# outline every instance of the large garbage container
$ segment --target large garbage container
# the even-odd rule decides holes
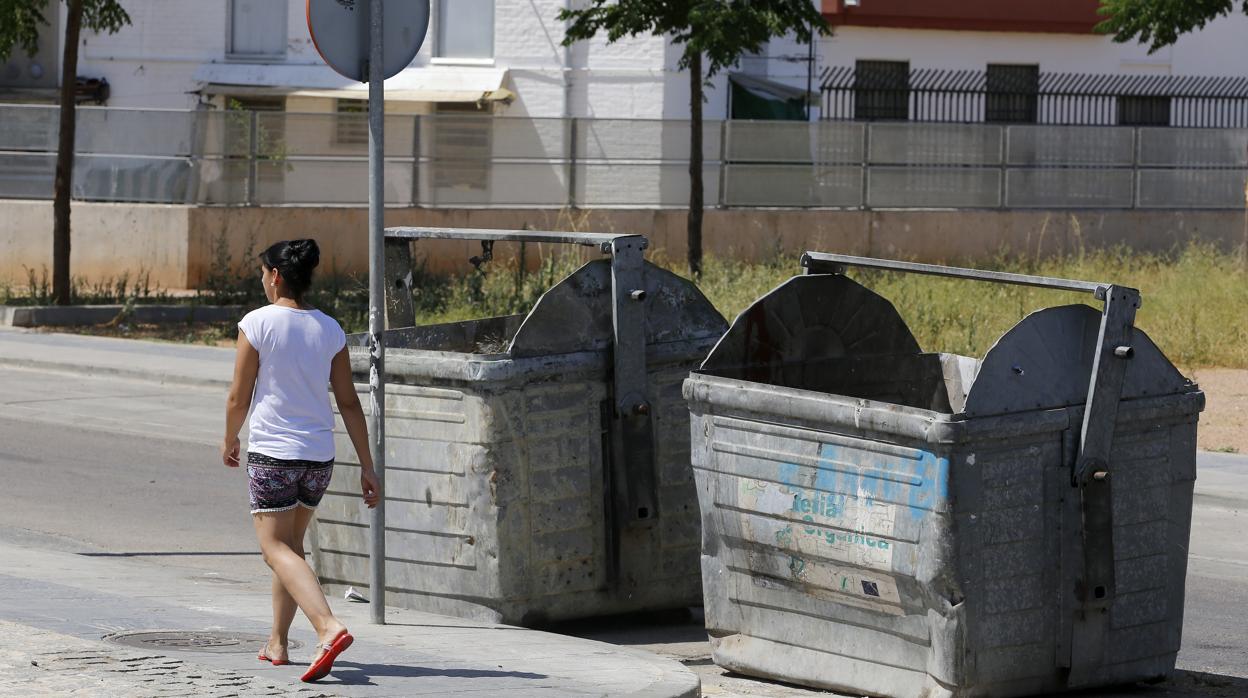
[[[410,298],[401,293],[387,303],[393,329],[386,332],[386,567],[388,604],[517,625],[621,612],[682,607],[700,602],[698,509],[689,465],[688,412],[680,387],[728,325],[692,283],[642,260],[645,238],[637,236],[397,227],[386,231],[389,274],[400,284],[410,283],[409,241],[430,238],[481,239],[486,250],[475,262],[489,257],[493,241],[569,243],[600,247],[609,258],[589,262],[548,290],[527,314],[412,328]],[[339,422],[336,475],[319,511],[313,546],[314,563],[323,583],[336,592],[349,585],[368,593],[368,517],[358,495],[358,460]],[[363,335],[351,350],[353,371],[367,411],[368,356]]]
[[[683,390],[692,410],[693,462],[702,516],[705,613],[715,663],[738,672],[853,693],[908,698],[1023,695],[1156,678],[1172,671],[1180,640],[1195,461],[1196,422],[1204,397],[1133,323],[1138,292],[1118,286],[810,253],[802,257],[808,273],[789,280],[742,313]],[[891,303],[843,275],[855,265],[1090,292],[1106,303],[1102,312],[1086,305],[1052,307],[1032,313],[1003,335],[982,359],[923,351]]]

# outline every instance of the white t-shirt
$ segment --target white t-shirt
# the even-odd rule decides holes
[[[333,434],[334,419],[329,399],[329,380],[331,360],[345,346],[346,336],[339,323],[318,310],[304,310],[271,304],[248,313],[238,324],[252,346],[260,353],[260,363],[252,401],[253,408],[249,423],[249,451],[284,460],[328,461],[335,457]]]

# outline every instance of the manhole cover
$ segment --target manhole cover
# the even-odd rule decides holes
[[[115,644],[142,649],[167,651],[171,650],[222,653],[235,653],[254,652],[268,640],[268,636],[254,633],[235,633],[223,631],[133,631],[105,635],[104,640]],[[302,648],[302,643],[290,639],[289,644],[290,649]]]

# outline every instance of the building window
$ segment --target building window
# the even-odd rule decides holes
[[[489,59],[493,57],[494,31],[494,0],[437,0],[435,19],[436,23],[435,56],[441,58]]]
[[[1121,96],[1117,98],[1118,114],[1118,124],[1126,126],[1169,126],[1171,114],[1171,98],[1163,96]]]
[[[227,53],[231,58],[284,58],[287,45],[287,3],[283,0],[229,0],[228,12],[229,16],[228,48]]]
[[[334,140],[335,144],[344,145],[368,144],[368,100],[342,99],[336,99],[335,133]]]
[[[432,155],[434,162],[432,184],[435,188],[480,191],[488,191],[492,148],[492,128],[494,121],[491,117],[480,113],[475,104],[440,104],[433,119],[434,135],[432,142]]]
[[[1035,65],[998,65],[988,64],[986,75],[985,121],[991,123],[1036,123],[1038,113],[1039,67]]]
[[[904,61],[878,61],[858,60],[856,64],[854,79],[854,93],[855,97],[854,118],[858,120],[908,120],[910,111],[909,63]]]

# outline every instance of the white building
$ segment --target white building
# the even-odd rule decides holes
[[[1025,77],[1028,71],[1041,74],[1092,74],[1110,76],[1248,76],[1248,17],[1236,9],[1229,16],[1212,20],[1203,29],[1180,37],[1175,44],[1149,54],[1148,46],[1135,42],[1119,43],[1096,31],[1098,0],[818,0],[833,29],[833,36],[816,39],[813,86],[818,91],[822,71],[833,69],[879,72],[924,70],[973,71]],[[807,85],[807,64],[793,61],[810,48],[787,37],[770,42],[765,60],[743,62],[743,68],[800,89]]]
[[[412,67],[387,82],[388,110],[394,113],[423,113],[485,109],[506,116],[629,118],[682,118],[688,115],[688,80],[674,71],[679,55],[661,36],[626,39],[610,46],[602,39],[567,48],[561,46],[565,25],[556,18],[567,0],[434,0],[430,32]],[[79,61],[79,76],[106,79],[110,86],[109,106],[188,109],[206,105],[222,106],[231,97],[246,105],[298,112],[325,112],[359,107],[334,101],[366,98],[363,84],[354,84],[330,70],[315,50],[306,24],[304,0],[122,0],[133,22],[114,35],[84,34]],[[0,74],[0,87],[44,88],[25,91],[27,98],[55,99],[49,90],[57,85],[60,27],[46,30],[42,50],[33,60],[19,53]],[[711,109],[708,117],[723,116]]]
[[[828,68],[856,66],[883,72],[928,68],[1009,72],[1194,75],[1244,75],[1248,70],[1248,18],[1240,14],[1211,22],[1207,27],[1152,55],[1139,44],[1120,44],[1092,32],[1098,0],[817,0],[836,35],[818,39],[814,51],[790,38],[773,41],[761,55],[745,59],[736,71],[792,87],[788,92],[754,80],[742,86],[761,97],[800,99],[808,85],[818,92],[821,73]],[[603,38],[566,48],[561,45],[565,27],[556,15],[576,0],[434,0],[429,38],[410,68],[386,83],[391,114],[482,110],[503,116],[680,119],[688,116],[688,78],[675,69],[681,51],[659,36],[625,39],[609,46]],[[249,107],[320,113],[359,110],[365,91],[328,68],[316,53],[305,22],[305,0],[122,0],[133,22],[114,35],[84,34],[78,74],[109,81],[109,106],[184,109],[223,105],[232,98]],[[43,35],[40,54],[32,59],[18,52],[0,72],[0,100],[55,100],[64,6],[57,2],[62,18]],[[716,120],[729,114],[730,102],[725,76],[719,76],[708,91],[704,116]]]

